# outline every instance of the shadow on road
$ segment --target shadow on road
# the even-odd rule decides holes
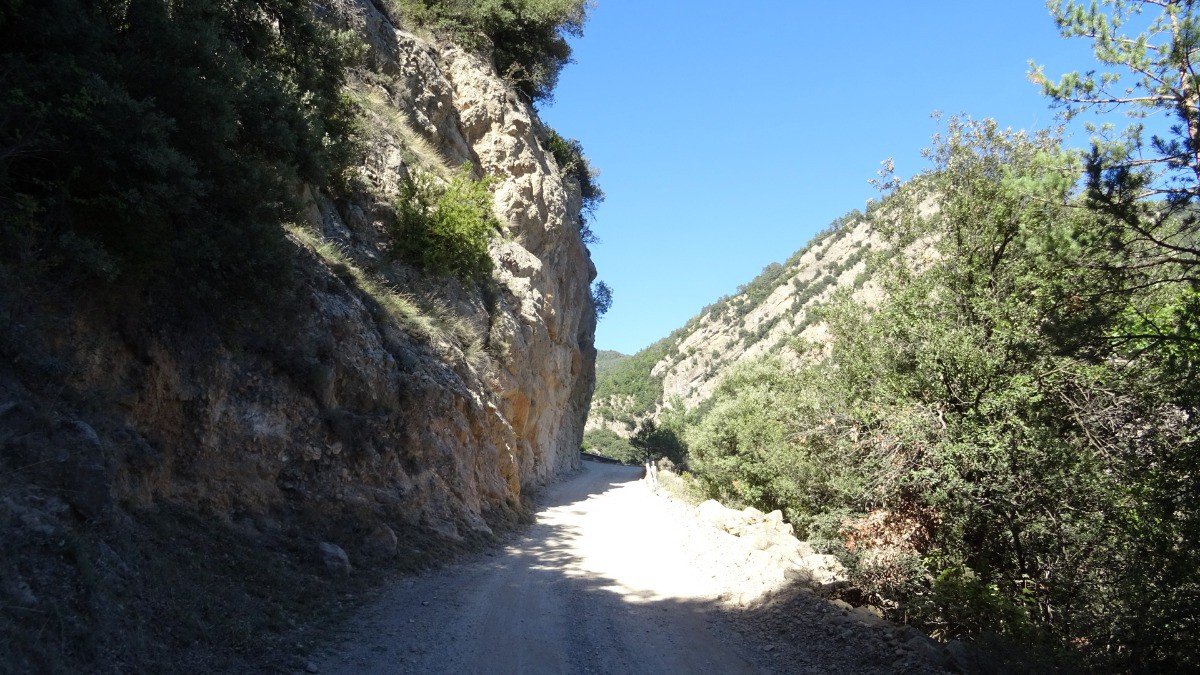
[[[858,623],[851,615],[794,584],[777,583],[766,590],[740,552],[725,545],[716,529],[697,520],[688,508],[652,493],[640,480],[640,468],[587,463],[581,475],[550,487],[538,499],[537,522],[503,548],[421,578],[409,580],[384,594],[372,608],[347,627],[346,641],[320,663],[321,673],[719,673],[782,672],[807,673],[873,673],[936,672],[931,663],[900,646],[904,633]]]

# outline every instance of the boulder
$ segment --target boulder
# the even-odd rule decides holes
[[[363,549],[369,556],[386,559],[394,557],[397,553],[398,547],[398,539],[394,531],[386,524],[378,523],[367,532],[363,539]]]
[[[349,574],[352,570],[348,555],[345,550],[335,544],[327,542],[320,542],[319,549],[324,564],[329,571],[334,574]]]
[[[763,512],[753,507],[747,507],[741,511],[741,512],[745,520],[750,523],[759,523],[765,521],[766,516]]]
[[[756,550],[765,551],[772,548],[775,543],[769,533],[760,530],[751,532],[745,537],[751,548]]]
[[[917,655],[920,659],[929,663],[936,663],[942,659],[942,648],[934,641],[923,635],[916,635],[904,642],[904,647],[909,651]]]
[[[1012,670],[1000,659],[994,654],[979,648],[976,644],[960,640],[951,640],[943,650],[946,667],[965,673],[969,673],[973,675],[1002,675]]]
[[[741,536],[745,530],[745,524],[742,518],[742,513],[724,506],[718,502],[710,499],[700,505],[697,509],[700,516],[703,520],[735,536]]]

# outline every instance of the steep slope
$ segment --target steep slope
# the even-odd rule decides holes
[[[880,239],[872,230],[873,216],[855,211],[837,220],[783,263],[774,263],[735,294],[718,300],[664,339],[625,360],[598,378],[595,398],[588,420],[588,430],[607,428],[627,435],[643,417],[656,418],[663,408],[671,406],[694,410],[704,404],[733,364],[774,352],[795,359],[794,339],[821,343],[825,335],[824,325],[812,314],[814,309],[829,301],[838,291],[845,289],[858,299],[869,299],[879,292],[866,269],[868,254],[879,249]]]
[[[297,287],[279,289],[275,305],[250,316],[211,317],[102,294],[32,286],[17,272],[0,274],[0,349],[0,517],[6,527],[0,561],[9,606],[0,620],[0,660],[16,670],[70,671],[84,662],[97,672],[188,667],[175,650],[232,647],[217,623],[190,614],[276,612],[278,601],[250,570],[287,568],[286,586],[319,586],[323,572],[424,556],[429,532],[453,542],[486,536],[494,525],[521,517],[523,492],[580,467],[580,442],[594,382],[592,263],[582,239],[579,186],[560,172],[535,111],[483,54],[401,28],[381,2],[325,2],[326,19],[355,32],[369,47],[370,67],[355,73],[349,93],[363,108],[367,161],[350,187],[336,195],[298,186],[307,207],[306,221],[288,229]],[[477,283],[427,273],[395,255],[394,226],[405,180],[421,175],[445,186],[462,164],[477,178],[488,176],[499,230],[487,245],[493,273]],[[188,601],[165,600],[174,578],[208,565],[215,573],[212,587]],[[277,605],[234,608],[220,606],[221,589],[247,584],[234,594]],[[39,639],[46,615],[58,617],[55,641]],[[158,557],[192,546],[196,556],[167,563]],[[246,559],[237,559],[229,542],[250,542]],[[173,543],[173,527],[188,527],[190,542]],[[58,542],[70,540],[73,554],[63,558]],[[196,632],[179,629],[181,612]]]
[[[630,357],[629,356],[613,350],[599,350],[597,353],[595,369],[597,378],[619,366]]]

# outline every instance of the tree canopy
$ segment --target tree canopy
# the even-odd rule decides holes
[[[200,300],[242,295],[269,288],[286,273],[288,256],[280,254],[284,235],[278,225],[292,213],[294,187],[300,180],[321,186],[335,182],[353,158],[353,112],[340,93],[346,65],[354,53],[351,42],[317,22],[304,0],[96,0],[5,1],[0,3],[0,177],[0,236],[5,260],[52,267],[61,275],[109,281],[158,280],[163,291],[183,291]]]
[[[452,33],[465,44],[490,48],[497,69],[501,75],[511,80],[526,100],[533,102],[551,99],[560,72],[571,60],[571,50],[568,38],[581,36],[591,5],[590,0],[394,0],[403,15],[419,23]]]

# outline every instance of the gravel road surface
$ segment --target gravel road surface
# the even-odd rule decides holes
[[[772,591],[745,569],[749,555],[730,544],[731,537],[700,521],[690,507],[649,489],[637,468],[584,461],[583,471],[544,490],[536,522],[508,545],[421,577],[403,580],[384,591],[346,626],[344,640],[310,664],[310,670],[324,674],[475,673],[499,674],[668,673],[857,673],[926,672],[900,645],[907,636],[884,627],[855,622],[846,611],[805,593],[793,592],[786,608],[745,605],[749,587],[769,598]]]

